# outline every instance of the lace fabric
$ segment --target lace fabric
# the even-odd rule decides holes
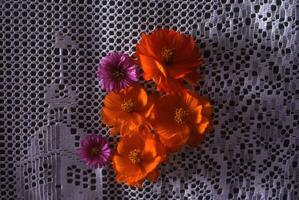
[[[37,200],[60,199],[64,200],[141,199],[209,199],[214,200],[237,199],[283,199],[294,200],[299,199],[299,154],[298,115],[298,16],[296,8],[296,1],[241,0],[235,1],[202,1],[192,0],[186,1],[140,0],[50,1],[46,0],[32,1],[25,0],[21,1],[3,0],[1,4],[0,18],[2,26],[1,37],[1,67],[0,71],[1,83],[1,126],[0,139],[1,165],[0,200]],[[98,114],[105,92],[100,89],[96,76],[96,70],[100,58],[109,52],[118,51],[132,54],[142,32],[149,32],[158,27],[174,29],[194,36],[206,62],[202,70],[202,79],[194,89],[198,92],[212,99],[214,108],[214,131],[208,135],[202,144],[196,149],[186,148],[181,152],[171,156],[169,162],[160,168],[161,176],[157,183],[153,184],[146,182],[140,190],[117,184],[114,179],[114,173],[110,165],[100,170],[89,170],[79,159],[77,151],[81,134],[96,133],[108,136],[107,128],[101,122]],[[150,90],[152,85],[144,85]],[[110,138],[112,144],[114,139]]]

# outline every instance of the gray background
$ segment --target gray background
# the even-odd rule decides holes
[[[295,0],[284,1],[256,0],[207,0],[203,1],[111,0],[79,1],[57,0],[16,1],[2,0],[0,15],[1,26],[0,71],[1,84],[0,135],[0,173],[0,200],[27,199],[89,199],[208,199],[212,200],[241,199],[276,199],[299,200],[299,153],[298,112],[298,26],[299,8]],[[214,108],[214,132],[210,133],[199,147],[195,149],[186,148],[181,152],[171,156],[170,161],[160,168],[162,176],[156,184],[146,182],[140,190],[116,184],[111,166],[104,168],[102,173],[90,170],[81,163],[76,155],[76,150],[79,146],[80,135],[93,132],[107,136],[107,129],[100,123],[98,114],[105,94],[100,88],[96,76],[96,70],[100,58],[112,51],[122,51],[132,54],[141,32],[149,32],[158,27],[175,29],[194,36],[198,46],[204,57],[205,63],[202,69],[203,78],[194,89],[212,100]],[[145,85],[151,90],[150,84]]]

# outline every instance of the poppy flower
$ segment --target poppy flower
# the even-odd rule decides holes
[[[120,183],[125,183],[131,186],[141,187],[144,180],[146,179],[154,181],[158,178],[158,174],[157,168],[159,164],[165,160],[166,155],[163,146],[148,129],[144,128],[140,128],[139,130],[132,133],[128,135],[121,137],[116,150],[112,158],[113,165],[116,175],[116,180]]]
[[[192,36],[187,36],[181,33],[171,30],[159,29],[148,35],[143,34],[141,39],[136,48],[136,55],[143,70],[143,76],[145,80],[153,80],[156,84],[158,90],[167,92],[183,90],[182,80],[186,80],[192,84],[196,82],[199,78],[199,73],[195,70],[203,64],[203,61]]]
[[[205,132],[210,125],[211,121],[211,107],[210,103],[206,98],[197,96],[189,92],[185,92],[179,95],[174,93],[165,95],[156,100],[151,116],[151,122],[153,127],[155,131],[158,135],[161,141],[166,147],[170,151],[176,151],[182,148],[183,145],[188,144],[192,146],[196,146],[202,139]]]
[[[106,164],[107,164],[111,156],[111,150],[108,143],[108,140],[99,135],[94,134],[90,134],[88,135],[87,135],[81,139],[81,144],[80,149],[79,151],[81,160],[83,160],[89,167],[94,168],[102,167]]]
[[[131,85],[134,85],[138,80],[137,66],[129,56],[129,55],[121,53],[110,53],[105,57],[101,59],[98,69],[97,74],[98,79],[101,81],[102,88],[106,90],[107,91],[118,91],[123,88],[125,88]]]
[[[137,128],[142,124],[147,126],[147,121],[146,119],[149,115],[152,108],[152,104],[146,92],[143,88],[139,86],[134,86],[136,87],[131,87],[123,89],[118,93],[112,93],[114,92],[109,93],[104,99],[104,103],[103,108],[101,113],[103,122],[108,125],[112,129],[110,129],[112,136],[119,132],[123,135],[131,132],[127,130],[133,130]]]

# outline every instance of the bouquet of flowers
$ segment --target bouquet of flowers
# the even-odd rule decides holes
[[[143,34],[136,47],[136,51],[132,57],[124,53],[110,53],[100,61],[97,76],[101,83],[102,88],[108,92],[104,99],[100,113],[102,120],[109,128],[109,132],[111,136],[119,137],[116,149],[112,152],[106,139],[98,135],[88,135],[82,139],[80,153],[82,159],[91,167],[96,168],[105,165],[111,158],[117,181],[132,186],[141,187],[145,179],[152,181],[157,180],[159,173],[157,169],[160,164],[166,162],[168,155],[182,149],[185,144],[195,148],[203,140],[205,133],[212,129],[212,107],[208,98],[201,96],[186,88],[186,84],[194,84],[201,78],[198,69],[203,64],[203,60],[192,36],[187,36],[173,30],[158,29],[148,35]],[[156,86],[156,92],[149,94],[139,81],[138,67],[141,66],[142,78],[146,81],[153,81]]]

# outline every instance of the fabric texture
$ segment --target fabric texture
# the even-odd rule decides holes
[[[183,1],[165,0],[88,0],[84,1],[50,0],[1,0],[0,20],[1,24],[0,41],[0,77],[1,81],[0,96],[1,103],[0,114],[1,129],[0,136],[1,167],[0,200],[50,200],[153,199],[206,199],[215,200],[238,199],[276,199],[299,200],[299,139],[298,120],[299,116],[298,91],[298,22],[299,10],[295,0],[208,0],[204,1],[194,0]],[[123,52],[132,55],[142,32],[148,33],[159,27],[173,29],[193,36],[204,58],[204,63],[201,69],[201,80],[194,89],[200,94],[211,98],[213,106],[213,130],[196,149],[186,148],[170,157],[169,161],[160,168],[161,176],[155,184],[145,183],[142,189],[135,189],[116,183],[115,176],[111,165],[99,170],[93,170],[86,167],[77,154],[81,135],[92,133],[108,136],[108,129],[100,121],[99,112],[105,92],[100,89],[96,73],[100,58],[114,51]],[[148,89],[152,89],[152,84],[145,84]],[[112,145],[115,139],[110,138]]]

